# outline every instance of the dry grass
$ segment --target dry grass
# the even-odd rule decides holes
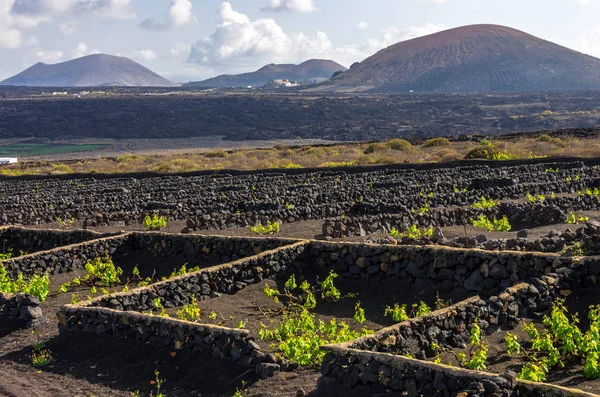
[[[448,145],[441,146],[428,144],[407,146],[401,145],[396,140],[390,143],[362,144],[343,144],[330,146],[291,148],[283,145],[266,149],[243,149],[228,151],[219,149],[206,153],[195,153],[161,156],[124,155],[117,158],[105,158],[75,161],[26,163],[0,167],[0,174],[16,176],[37,174],[42,175],[73,173],[105,173],[150,172],[173,173],[190,171],[227,169],[248,170],[288,168],[337,167],[342,166],[387,164],[398,163],[430,163],[463,159],[471,149],[481,146],[479,142],[452,142]],[[511,157],[522,159],[555,156],[600,157],[600,138],[577,139],[573,138],[555,138],[545,141],[529,138],[515,140],[493,141],[490,146],[501,152],[509,153]]]

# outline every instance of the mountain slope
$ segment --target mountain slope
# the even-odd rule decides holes
[[[448,30],[398,43],[380,51],[356,65],[346,72],[323,84],[319,90],[330,91],[410,92],[481,92],[504,91],[534,91],[600,89],[600,59],[594,58],[511,28],[495,25],[473,25]]]
[[[101,54],[93,54],[61,63],[49,65],[41,62],[10,78],[0,82],[0,85],[34,86],[45,87],[67,87],[90,86],[177,86],[177,84],[169,81],[141,65],[127,58]]]
[[[273,64],[267,65],[253,72],[236,75],[223,75],[202,81],[186,83],[183,87],[234,87],[261,86],[266,84],[269,80],[280,79],[287,79],[293,81],[308,81],[312,83],[315,79],[318,82],[331,78],[334,72],[347,69],[341,65],[331,60],[319,60],[313,59],[304,62],[299,65],[289,64]]]

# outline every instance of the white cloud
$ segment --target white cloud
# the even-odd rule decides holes
[[[274,11],[287,11],[297,13],[306,13],[316,11],[319,9],[314,5],[314,0],[270,0],[269,5],[265,8]]]
[[[360,30],[364,30],[368,29],[369,25],[367,22],[363,21],[362,21],[360,22],[359,22],[357,26]]]
[[[35,53],[36,57],[42,61],[42,62],[49,63],[54,63],[62,59],[63,55],[63,51],[51,51],[37,50]]]
[[[20,47],[22,39],[21,32],[16,29],[8,27],[0,26],[0,48],[5,48],[14,49]]]
[[[64,36],[69,36],[73,34],[77,31],[77,22],[64,22],[59,24],[59,32]]]
[[[42,23],[52,21],[53,17],[65,15],[66,16],[89,14],[104,16],[119,19],[134,18],[135,14],[132,7],[133,0],[0,0],[0,48],[18,48],[24,43],[28,45],[28,41],[23,41],[23,31],[37,27]],[[66,23],[59,26],[59,31],[66,35],[73,33],[71,26]]]
[[[448,0],[431,0],[432,3],[437,4],[443,4],[447,3]]]
[[[83,42],[80,42],[75,49],[72,50],[71,55],[72,53],[72,58],[79,58],[88,55],[101,53],[101,51],[97,49],[89,49],[87,44]]]
[[[194,21],[193,10],[193,6],[190,0],[172,0],[166,15],[164,21],[160,21],[155,18],[150,18],[146,19],[139,24],[140,27],[151,30],[166,30],[188,24]]]
[[[105,16],[117,19],[127,19],[134,18],[135,14],[133,10],[133,0],[8,0],[13,2],[11,12],[16,15],[23,15],[33,17],[48,17],[60,15],[73,15],[92,14]]]
[[[327,53],[332,49],[332,45],[325,33],[319,31],[315,37],[310,37],[303,34],[289,35],[271,18],[260,19],[251,21],[249,17],[234,10],[229,2],[224,2],[220,9],[221,22],[210,36],[198,41],[192,45],[189,61],[195,63],[213,65],[256,65],[263,61],[274,62],[284,61],[288,62],[300,60],[305,57]]]
[[[193,6],[190,0],[174,0],[171,5],[168,12],[169,20],[172,21],[175,26],[179,26],[190,23],[192,19]]]
[[[145,49],[143,50],[135,51],[132,53],[133,57],[140,60],[149,61],[156,60],[157,56],[153,50],[149,49]]]
[[[347,66],[356,61],[360,61],[380,50],[398,42],[447,29],[446,25],[429,23],[422,26],[411,26],[401,29],[392,26],[382,30],[380,36],[371,38],[361,45],[334,46],[327,34],[319,31],[313,37],[302,33],[293,34],[285,32],[272,18],[252,20],[245,14],[235,11],[230,3],[224,2],[220,9],[221,22],[210,36],[198,41],[192,45],[188,61],[197,64],[239,70],[262,66],[266,63],[280,63],[301,62],[311,58],[325,58],[332,59]]]
[[[578,3],[580,7],[584,7],[584,8],[589,6],[591,2],[591,0],[578,0]]]

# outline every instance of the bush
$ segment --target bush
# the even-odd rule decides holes
[[[451,142],[446,138],[439,137],[437,138],[432,138],[427,140],[423,145],[424,148],[435,147],[444,147],[451,146]]]
[[[144,160],[145,158],[142,156],[134,154],[127,154],[129,155],[125,155],[117,157],[117,162],[120,163],[126,163],[132,161]]]
[[[550,135],[546,134],[541,134],[538,138],[537,140],[541,142],[550,142],[552,139]]]
[[[69,174],[73,173],[73,169],[69,166],[65,164],[53,164],[53,169],[52,174]]]
[[[453,150],[449,148],[443,148],[435,153],[434,156],[438,158],[439,160],[444,161],[460,160],[460,154],[454,150]]]
[[[19,274],[16,280],[11,280],[5,267],[0,262],[0,292],[11,293],[9,294],[23,293],[38,297],[41,303],[47,298],[49,291],[49,279],[47,274],[42,276],[38,275],[34,275],[28,280],[25,279],[22,274]]]
[[[251,227],[251,234],[265,235],[268,234],[275,234],[280,232],[280,224],[277,222],[268,222],[267,226],[265,226],[259,223],[258,225]]]
[[[159,215],[155,213],[151,215],[153,216],[148,215],[147,214],[143,221],[143,225],[146,229],[153,230],[160,230],[160,228],[165,227],[166,227],[167,223],[167,218],[164,216],[159,216]]]
[[[370,143],[365,149],[363,152],[364,154],[368,154],[385,149],[386,146],[382,144],[378,143]]]
[[[568,146],[567,145],[567,143],[561,139],[559,138],[553,138],[548,142],[551,144],[555,146],[562,147],[560,148]]]
[[[393,150],[407,152],[412,151],[413,148],[411,143],[404,139],[393,139],[385,143],[387,147]]]
[[[220,149],[216,150],[205,153],[205,157],[210,158],[222,158],[226,157],[226,153],[224,150]]]
[[[465,159],[473,159],[477,158],[482,159],[489,159],[490,157],[499,153],[499,149],[494,146],[479,146],[469,150],[465,156]]]

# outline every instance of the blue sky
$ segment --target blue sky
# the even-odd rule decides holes
[[[297,63],[310,58],[328,58],[348,66],[393,43],[448,28],[477,23],[492,23],[510,26],[600,58],[600,0],[288,0],[231,0],[227,2],[214,0],[0,0],[0,81],[38,62],[54,63],[97,52],[126,56],[175,81],[199,80],[223,73],[237,73],[256,69],[267,63]]]

